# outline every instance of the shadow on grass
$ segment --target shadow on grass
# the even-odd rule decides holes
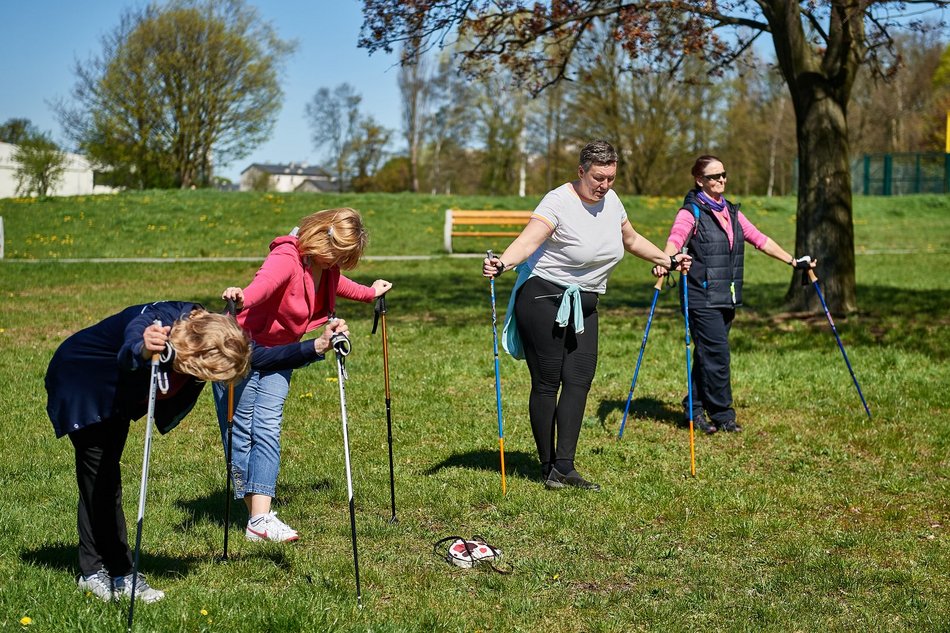
[[[628,428],[633,424],[640,422],[655,422],[680,427],[688,427],[688,423],[684,423],[681,408],[671,406],[670,403],[652,398],[634,398],[631,402],[626,424]],[[619,431],[619,423],[617,429],[611,429],[606,426],[606,418],[615,412],[619,412],[621,418],[626,405],[626,400],[604,399],[598,405],[597,414],[602,427],[606,430],[615,433]]]
[[[205,522],[217,525],[223,529],[225,509],[225,483],[223,482],[220,490],[211,494],[188,500],[179,500],[175,502],[176,507],[184,512],[189,518],[181,522],[176,526],[176,530],[181,531],[187,530],[191,524]],[[275,509],[290,504],[296,496],[303,495],[310,497],[323,491],[332,488],[333,484],[329,479],[320,479],[313,483],[305,484],[291,484],[281,485],[280,496],[274,498],[272,504]],[[231,525],[242,524],[247,520],[247,511],[243,500],[231,499],[230,518]]]
[[[77,547],[72,544],[57,543],[45,545],[31,550],[26,550],[21,553],[21,560],[26,563],[54,569],[66,570],[78,576],[79,572],[77,557]],[[187,575],[195,567],[208,559],[189,556],[185,557],[172,557],[147,553],[143,550],[140,554],[140,569],[147,570],[148,576],[180,576]]]
[[[497,472],[500,468],[499,451],[478,450],[462,453],[454,453],[446,459],[425,471],[425,475],[432,475],[446,468],[462,468]],[[536,456],[522,451],[505,452],[506,476],[517,476],[529,479],[535,479],[540,477],[540,465]]]
[[[848,316],[834,316],[836,327],[845,347],[890,347],[923,354],[939,360],[950,358],[950,348],[933,333],[950,325],[950,293],[933,290],[908,289],[876,284],[860,285],[857,290],[859,312]],[[823,311],[788,313],[783,302],[786,285],[755,283],[744,286],[744,305],[738,309],[730,340],[733,353],[766,349],[780,354],[786,351],[835,347],[834,337]],[[645,298],[608,290],[599,307],[603,318],[634,320],[639,337],[646,317]],[[651,339],[656,331],[679,331],[681,337],[683,324],[677,297],[661,295],[651,330]]]
[[[140,556],[139,568],[149,576],[156,577],[183,577],[188,575],[199,566],[211,560],[220,560],[221,551],[209,552],[207,556],[175,556],[157,555],[146,552],[144,543]],[[58,543],[44,545],[37,548],[21,552],[20,558],[25,563],[56,570],[65,570],[78,577],[80,571],[77,558],[77,547],[73,544]],[[290,570],[293,566],[283,550],[276,548],[256,548],[250,556],[235,555],[231,552],[228,560],[238,560],[242,558],[248,558],[256,560],[267,560],[280,569]]]

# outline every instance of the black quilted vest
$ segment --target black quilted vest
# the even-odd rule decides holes
[[[688,275],[689,308],[731,308],[742,304],[743,265],[744,255],[744,235],[738,219],[740,205],[726,201],[733,235],[733,245],[731,249],[726,233],[714,216],[712,210],[699,199],[697,190],[692,190],[686,196],[682,207],[693,213],[695,221],[698,211],[698,228],[688,242],[688,253],[693,259]]]

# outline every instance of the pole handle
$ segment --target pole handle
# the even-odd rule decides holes
[[[654,287],[657,291],[661,290],[663,285],[665,276],[662,276],[658,278],[656,283],[655,283]]]
[[[160,363],[161,352],[153,352],[151,356],[151,365],[156,366]],[[159,319],[153,319],[152,325],[159,326],[157,327],[162,327],[162,321]]]
[[[380,315],[385,315],[387,311],[385,299],[385,295],[380,295],[376,300],[374,310],[374,319],[371,334],[376,334],[378,324],[379,323]]]
[[[491,260],[495,258],[494,252],[491,248],[486,251],[487,257],[490,261]],[[498,271],[497,267],[495,274],[489,279],[493,281],[495,277],[497,277],[504,271]]]
[[[819,280],[818,279],[813,270],[813,269],[809,268],[807,271],[808,279],[809,277],[810,282],[815,283]]]

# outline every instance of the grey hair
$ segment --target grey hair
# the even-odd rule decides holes
[[[585,172],[589,170],[592,165],[608,165],[615,164],[619,161],[619,156],[611,144],[604,140],[597,140],[587,143],[580,153],[579,163],[581,167]]]

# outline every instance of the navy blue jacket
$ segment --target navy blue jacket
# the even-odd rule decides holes
[[[686,196],[682,207],[694,213],[699,209],[698,228],[688,242],[688,253],[693,259],[688,275],[689,308],[733,308],[741,304],[744,268],[744,234],[738,219],[739,205],[726,201],[733,235],[731,248],[726,233],[713,215],[713,211],[698,197],[698,190],[691,190]]]
[[[150,376],[150,362],[142,358],[144,330],[157,319],[164,325],[172,325],[176,320],[187,317],[193,309],[202,307],[197,303],[161,301],[149,304],[132,306],[70,336],[55,352],[46,373],[45,384],[48,396],[47,411],[58,438],[106,419],[134,420],[146,415]],[[315,352],[312,340],[275,347],[253,347],[252,366],[257,369],[268,370],[293,369],[323,358]],[[156,400],[155,421],[160,432],[166,433],[176,426],[193,407],[205,383],[191,376],[183,376],[184,384],[170,397]],[[161,370],[173,374],[170,362],[160,366]]]

